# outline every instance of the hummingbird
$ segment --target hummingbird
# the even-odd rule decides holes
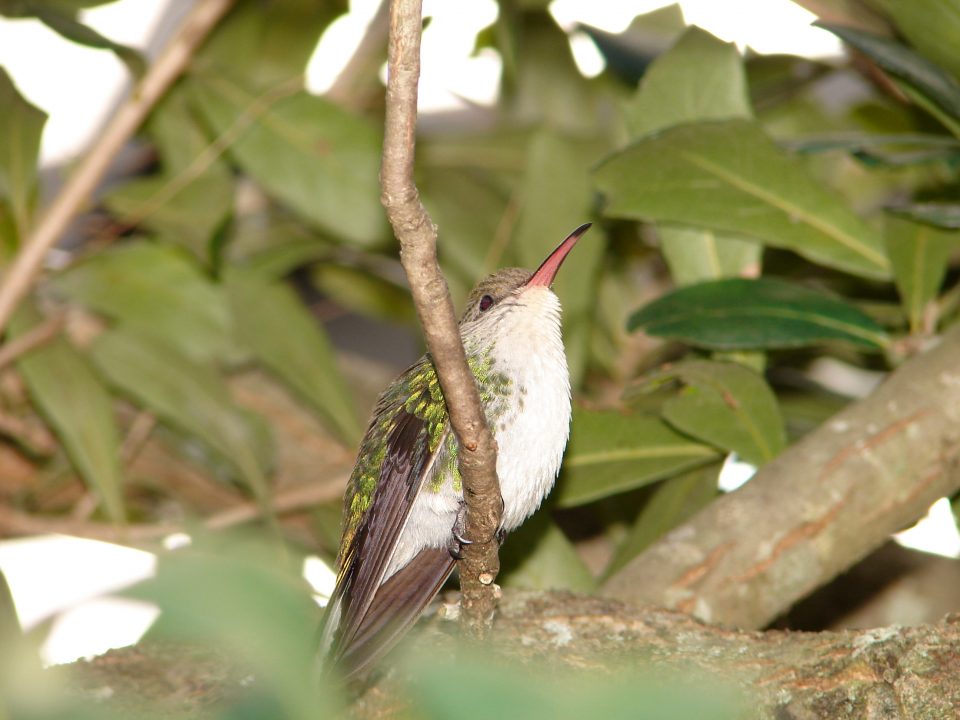
[[[458,465],[459,445],[449,423],[445,400],[429,355],[425,355],[393,381],[378,398],[345,493],[337,580],[326,609],[320,632],[321,667],[336,666],[344,680],[359,680],[405,634],[449,577],[464,546],[465,507]],[[470,293],[459,327],[469,366],[477,384],[485,416],[498,446],[496,467],[503,504],[499,541],[536,511],[555,483],[569,434],[571,414],[570,380],[561,334],[561,305],[551,286],[564,260],[590,223],[578,227],[533,271],[505,267],[482,280]]]

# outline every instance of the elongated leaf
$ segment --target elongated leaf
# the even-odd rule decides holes
[[[650,496],[626,537],[619,545],[613,558],[604,572],[604,577],[610,577],[656,540],[703,508],[718,495],[718,466],[713,465],[703,468],[699,468],[662,482]]]
[[[241,0],[217,26],[200,50],[192,66],[212,69],[215,73],[245,83],[250,89],[268,90],[301,77],[322,33],[331,21],[347,9],[347,0],[330,0],[321,3],[304,0],[276,0],[264,3],[257,0]]]
[[[746,79],[739,53],[733,43],[725,43],[698,27],[689,27],[672,48],[654,61],[645,75],[636,94],[626,107],[626,115],[631,135],[636,138],[676,125],[692,122],[733,118],[750,118],[752,114],[747,93]]]
[[[887,208],[890,213],[918,222],[925,223],[945,229],[960,229],[960,203],[914,203]]]
[[[344,440],[352,443],[360,439],[361,430],[352,396],[338,368],[334,351],[325,333],[288,286],[280,283],[273,283],[250,271],[234,268],[226,276],[226,286],[234,316],[237,331],[242,340],[266,366],[310,404]]]
[[[682,286],[704,281],[738,276],[742,274],[759,275],[762,250],[761,244],[704,228],[659,224],[658,231],[661,242],[661,251],[670,268],[671,275],[676,285]]]
[[[143,333],[162,340],[190,357],[202,360],[221,358],[231,353],[230,320],[226,302],[219,288],[210,281],[183,252],[174,247],[139,241],[112,248],[93,256],[54,278],[53,286],[71,299]]]
[[[906,2],[899,0],[869,0],[869,4],[879,8],[894,20],[899,31],[925,56],[953,74],[954,78],[960,78],[960,59],[955,51],[960,40],[960,4],[955,0],[913,0]]]
[[[199,75],[194,77],[190,95],[216,136],[242,131],[229,152],[236,162],[268,191],[318,227],[333,232],[362,247],[369,247],[382,241],[386,234],[384,214],[379,202],[378,182],[380,139],[377,130],[363,118],[351,115],[335,104],[301,91],[278,99],[259,96],[223,76]]]
[[[595,411],[577,410],[574,414],[571,437],[556,494],[556,503],[562,507],[576,506],[643,486],[716,459],[719,455],[715,450],[681,435],[654,416],[639,414],[625,414],[613,411]]]
[[[869,348],[883,348],[888,341],[881,327],[857,308],[843,301],[800,286],[773,279],[727,279],[690,286],[661,297],[633,314],[628,321],[628,329],[642,329],[649,334],[716,349],[744,349],[797,347],[833,340],[843,340]]]
[[[408,289],[385,279],[375,273],[354,267],[332,263],[320,263],[313,267],[310,273],[311,279],[316,287],[342,307],[358,313],[394,322],[415,323],[416,313]]]
[[[596,155],[596,149],[549,131],[542,131],[533,137],[527,157],[527,165],[522,183],[522,207],[510,249],[518,265],[532,269],[537,267],[570,231],[589,219],[592,202],[592,194],[588,180],[588,170]],[[573,251],[570,264],[559,273],[554,288],[563,306],[564,341],[573,385],[578,386],[585,369],[598,270],[604,249],[604,240],[601,228],[594,226]]]
[[[687,29],[681,7],[676,3],[636,17],[623,33],[613,34],[581,23],[577,27],[590,37],[605,60],[610,71],[628,84],[635,85],[648,70],[653,61],[664,52],[675,39]]]
[[[210,247],[216,233],[226,221],[232,208],[233,196],[232,181],[224,166],[217,164],[192,180],[165,173],[159,177],[139,178],[126,183],[112,191],[105,199],[107,207],[125,221],[154,231],[160,239],[186,248],[200,261],[209,263],[211,259]]]
[[[954,118],[960,118],[960,82],[937,65],[908,47],[891,39],[854,29],[828,23],[817,22],[816,25],[833,33],[872,59],[879,67],[912,85]]]
[[[880,147],[896,146],[907,148],[952,151],[960,150],[960,140],[940,135],[916,133],[884,134],[856,133],[830,133],[832,134],[816,135],[791,139],[781,142],[782,147],[795,152],[809,154],[841,150],[855,152]]]
[[[960,119],[941,107],[938,103],[909,82],[893,77],[894,85],[912,102],[935,118],[939,123],[960,140]]]
[[[100,372],[111,384],[168,423],[202,440],[219,455],[220,459],[230,464],[259,498],[266,498],[265,464],[256,451],[263,443],[249,416],[232,402],[227,388],[220,377],[211,367],[192,361],[188,357],[153,339],[121,328],[105,332],[96,339],[90,350],[90,356]]]
[[[113,41],[78,20],[74,11],[35,2],[30,3],[33,14],[43,23],[69,41],[91,48],[108,50],[114,53],[120,61],[124,63],[133,76],[138,77],[143,75],[147,64],[137,51],[129,47]]]
[[[4,205],[11,218],[14,237],[5,237],[0,227],[0,237],[10,246],[24,237],[29,226],[37,187],[37,166],[40,141],[47,115],[29,103],[19,93],[6,72],[0,66],[0,216],[4,215]]]
[[[917,223],[905,219],[889,218],[886,225],[886,238],[887,250],[894,273],[894,277],[904,309],[909,319],[911,330],[917,333],[923,326],[923,315],[927,304],[936,297],[947,271],[947,265],[951,249],[960,246],[960,233],[937,228],[927,224]]]
[[[55,431],[72,463],[89,488],[98,495],[109,518],[115,523],[123,523],[125,519],[122,487],[123,481],[119,460],[119,439],[111,397],[82,355],[62,336],[20,357],[17,366],[35,403]],[[37,324],[39,316],[32,308],[24,307],[12,318],[11,332],[14,337],[24,334]]]
[[[561,589],[587,593],[595,588],[596,583],[571,543],[547,512],[539,512],[511,535],[501,552],[503,560],[503,572],[500,578],[505,586],[533,589]]]
[[[774,246],[789,248],[814,261],[868,277],[885,277],[890,269],[881,248],[881,238],[865,224],[834,194],[808,175],[802,164],[780,151],[755,124],[742,120],[682,125],[636,143],[607,159],[596,172],[597,184],[609,199],[606,212],[609,216],[683,223],[743,234]]]
[[[674,427],[684,433],[728,451],[736,452],[745,461],[760,466],[775,457],[786,445],[785,429],[775,395],[760,374],[738,363],[702,361],[692,361],[673,365],[659,376],[680,379],[685,385],[678,395],[667,401],[662,408],[662,416]]]
[[[721,41],[697,27],[690,27],[673,47],[655,60],[647,72],[637,92],[626,109],[627,121],[632,137],[638,138],[675,125],[697,121],[733,118],[750,118],[752,113],[747,95],[746,79],[742,61],[735,46]],[[674,280],[678,285],[739,275],[749,269],[758,270],[763,247],[758,243],[746,241],[735,235],[725,235],[706,228],[687,227],[660,223],[658,230],[662,250]]]
[[[15,647],[22,641],[22,630],[10,587],[2,570],[0,570],[0,642],[8,650]]]

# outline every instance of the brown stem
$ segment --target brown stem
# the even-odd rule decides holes
[[[117,111],[94,145],[23,244],[0,285],[0,333],[6,325],[20,301],[29,290],[42,267],[43,260],[81,207],[88,200],[118,152],[132,135],[167,89],[188,65],[195,51],[209,32],[232,4],[232,0],[200,0],[184,21],[179,31],[158,59],[150,68],[127,100]]]
[[[466,537],[474,542],[466,547],[459,568],[465,629],[475,637],[485,634],[496,606],[496,586],[492,585],[499,570],[498,545],[494,536],[500,524],[502,505],[496,469],[496,446],[485,420],[475,380],[468,367],[450,294],[437,262],[437,230],[421,202],[413,177],[422,16],[421,0],[391,0],[387,91],[383,155],[381,172],[382,202],[401,247],[401,258],[429,352],[435,366],[446,403],[452,427],[460,446],[459,464],[467,509]]]
[[[191,531],[190,526],[171,523],[142,523],[119,527],[113,524],[73,518],[68,516],[43,516],[22,512],[5,504],[0,504],[0,537],[14,537],[55,533],[115,542],[137,543],[155,541],[175,533]],[[277,516],[312,508],[323,503],[337,500],[342,496],[346,480],[346,476],[334,478],[320,484],[314,483],[297,486],[277,493],[270,499],[270,505]],[[263,518],[263,505],[257,502],[243,501],[233,506],[217,512],[205,518],[199,524],[211,530],[225,529]]]
[[[742,627],[762,628],[811,591],[823,585],[883,544],[890,535],[916,521],[936,499],[960,490],[960,369],[960,326],[947,333],[937,347],[906,362],[868,397],[849,406],[763,467],[745,487],[719,499],[641,553],[607,582],[601,592],[619,599],[653,603],[695,614],[702,619]]]

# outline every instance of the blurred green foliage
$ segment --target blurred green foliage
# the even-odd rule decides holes
[[[861,18],[849,3],[847,22],[826,26],[859,51],[854,64],[745,54],[696,27],[686,28],[677,7],[640,17],[620,36],[587,29],[609,64],[601,75],[587,80],[575,67],[568,38],[539,2],[501,1],[499,18],[477,40],[504,58],[502,96],[480,125],[423,124],[418,143],[417,175],[424,201],[439,225],[441,262],[458,303],[482,275],[504,265],[534,266],[569,230],[587,219],[596,224],[556,283],[565,311],[565,339],[578,403],[566,460],[550,506],[504,547],[505,584],[589,590],[715,496],[718,467],[730,452],[759,465],[850,398],[796,379],[819,357],[832,356],[855,368],[887,369],[956,320],[960,297],[955,260],[960,239],[960,86],[954,41],[942,14],[960,12],[959,0],[902,3],[867,0],[876,13]],[[345,8],[338,2],[240,0],[140,131],[143,172],[114,181],[96,209],[104,223],[73,233],[65,266],[46,273],[11,325],[9,341],[66,314],[66,328],[2,372],[0,412],[54,436],[54,448],[35,448],[6,423],[1,457],[30,467],[23,483],[0,486],[0,503],[39,516],[68,514],[84,492],[95,498],[94,519],[118,524],[157,521],[175,500],[179,514],[209,514],[211,507],[133,467],[138,420],[147,414],[157,425],[143,442],[164,444],[181,468],[240,498],[247,494],[269,507],[278,478],[298,461],[285,447],[312,443],[236,384],[253,371],[271,379],[329,434],[323,455],[350,460],[381,375],[366,385],[373,357],[344,353],[342,326],[375,320],[377,355],[395,359],[385,330],[394,323],[416,332],[394,245],[379,204],[378,171],[382,99],[374,93],[376,63],[339,102],[306,93],[301,73],[318,38]],[[261,661],[289,717],[305,717],[304,679],[279,673],[305,652],[298,635],[311,612],[304,586],[271,576],[270,560],[249,565],[197,551],[163,560],[158,580],[142,592],[170,611],[165,622],[235,641],[243,653],[264,642]],[[36,160],[44,119],[0,69],[0,260],[8,261],[35,221],[40,193]],[[0,15],[37,17],[72,40],[117,53],[136,69],[131,52],[81,28],[78,10],[98,2],[6,0]],[[318,508],[312,533],[280,525],[288,550],[258,549],[250,558],[310,548],[331,557],[331,505]],[[425,717],[451,717],[440,682],[427,680],[420,692]],[[256,626],[283,606],[292,617],[269,638]],[[518,684],[508,694],[515,706],[546,704]],[[606,551],[585,564],[579,543],[600,539]],[[337,341],[326,321],[345,314]],[[323,481],[309,466],[296,477]],[[183,593],[203,583],[211,593]]]

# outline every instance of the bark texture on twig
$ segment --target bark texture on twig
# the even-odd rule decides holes
[[[134,133],[166,90],[188,65],[196,50],[210,31],[232,4],[232,0],[199,0],[171,42],[133,90],[128,100],[119,108],[94,144],[23,244],[0,285],[0,333],[5,327],[21,299],[26,295],[42,268],[43,261],[76,214],[89,199],[118,152]]]
[[[438,266],[436,248],[437,230],[421,202],[413,178],[422,17],[421,0],[391,0],[387,91],[383,156],[381,172],[382,201],[401,246],[401,256],[429,353],[435,366],[447,406],[449,418],[460,445],[459,465],[467,508],[466,537],[474,542],[465,547],[459,569],[467,631],[483,635],[496,605],[494,580],[499,570],[498,545],[494,536],[500,524],[502,503],[496,471],[496,446],[485,419],[475,381],[468,367],[449,290]]]
[[[607,582],[602,593],[617,598],[660,605],[687,612],[705,620],[749,628],[764,627],[806,594],[823,585],[883,543],[890,535],[919,519],[936,499],[960,490],[960,326],[948,333],[937,347],[905,363],[868,397],[846,408],[760,470],[746,486],[718,500],[648,548]]]

